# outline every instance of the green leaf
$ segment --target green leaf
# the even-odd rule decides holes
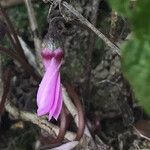
[[[116,10],[119,14],[124,15],[128,14],[129,10],[129,8],[130,0],[109,0],[110,3],[112,7],[112,9]]]
[[[147,41],[142,42],[135,38],[135,39],[127,43],[123,50],[122,61],[122,66],[125,76],[127,77],[131,84],[133,88],[137,98],[138,99],[140,104],[144,107],[147,112],[150,113],[150,73],[149,65],[150,63],[150,43]]]
[[[130,23],[133,35],[133,39],[126,43],[122,50],[122,68],[125,75],[127,77],[131,84],[135,92],[135,95],[141,105],[145,108],[146,112],[150,114],[150,18],[149,20],[150,13],[149,8],[150,4],[150,0],[136,0],[135,7],[131,9],[130,5],[131,5],[130,1],[128,0],[109,0],[110,4],[111,4],[113,9],[117,11],[120,15],[123,15],[128,18],[129,22]]]

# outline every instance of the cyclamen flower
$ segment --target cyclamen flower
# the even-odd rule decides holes
[[[49,116],[49,121],[53,117],[57,120],[61,111],[62,107],[62,95],[60,79],[60,68],[62,63],[62,59],[64,54],[62,50],[59,48],[54,51],[50,51],[49,49],[45,48],[42,52],[41,54],[43,59],[43,63],[45,68],[45,73],[39,87],[37,94],[37,104],[38,108],[37,112],[38,116],[40,116],[48,114]]]

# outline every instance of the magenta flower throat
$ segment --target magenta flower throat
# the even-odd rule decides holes
[[[49,121],[53,117],[57,120],[61,111],[62,107],[62,94],[60,78],[60,68],[62,63],[62,59],[64,55],[63,51],[59,48],[54,51],[52,51],[47,48],[45,48],[42,52],[41,54],[43,59],[44,69],[45,67],[45,73],[41,82],[38,89],[37,96],[37,104],[38,108],[37,112],[38,116],[40,116],[48,114],[49,116]]]

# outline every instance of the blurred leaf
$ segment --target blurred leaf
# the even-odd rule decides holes
[[[113,9],[117,11],[119,13],[124,15],[128,13],[129,9],[130,0],[109,0],[110,3]]]
[[[150,114],[150,71],[149,67],[150,61],[150,18],[149,20],[150,13],[149,8],[150,4],[150,0],[146,0],[142,1],[143,0],[137,0],[135,4],[135,7],[131,9],[130,5],[129,0],[121,0],[123,1],[117,0],[110,0],[110,3],[115,10],[117,10],[122,16],[122,14],[129,19],[133,33],[133,39],[126,43],[122,50],[122,66],[124,73],[130,82],[133,87],[136,96],[139,101],[140,104],[144,107],[146,111]]]
[[[122,64],[123,70],[126,76],[129,80],[134,89],[137,99],[138,97],[139,102],[143,107],[144,105],[145,110],[150,113],[150,102],[149,104],[150,96],[150,71],[149,67],[150,59],[150,43],[147,41],[142,42],[135,38],[135,39],[127,43],[123,50],[123,56],[122,54],[123,59],[122,60]]]
[[[35,13],[38,25],[38,29],[40,33],[44,33],[42,32],[46,29],[44,28],[48,29],[46,28],[47,22],[47,17],[49,6],[44,5],[44,3],[38,3],[34,5],[34,9],[36,14]]]
[[[23,33],[24,31],[28,31],[27,29],[29,25],[28,20],[28,18],[25,5],[21,4],[23,5],[18,5],[9,9],[8,10],[8,14],[14,26],[15,29],[16,27],[18,31],[19,28],[19,32]]]
[[[132,19],[133,29],[136,36],[138,38],[141,40],[148,40],[149,42],[150,38],[150,18],[149,20],[150,12],[149,10],[150,2],[149,0],[143,0],[145,1],[139,0],[137,0],[136,7],[136,9],[135,9],[131,18]]]

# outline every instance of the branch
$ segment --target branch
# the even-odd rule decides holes
[[[27,59],[30,64],[31,65],[38,70],[37,68],[36,59],[35,61],[35,56],[32,52],[32,51],[22,38],[23,37],[18,36],[18,38],[22,48]]]
[[[38,27],[37,22],[34,11],[33,6],[31,0],[24,0],[27,10],[28,14],[28,18],[29,18],[30,25],[33,35],[34,44],[36,57],[36,62],[38,66],[39,69],[37,70],[42,70],[41,62],[41,58],[40,51],[42,42],[40,38],[39,39]]]
[[[34,39],[34,44],[36,51],[39,51],[41,48],[41,41],[38,36],[38,27],[34,11],[33,6],[31,0],[24,0],[27,10],[28,14],[28,17],[30,22],[30,26],[33,33]]]
[[[20,119],[26,121],[28,121],[34,124],[35,124],[46,131],[50,134],[53,132],[56,136],[58,135],[59,131],[59,127],[49,122],[43,118],[39,117],[35,114],[24,111],[19,110],[19,109],[14,106],[13,106],[9,103],[8,102],[5,106],[6,111],[10,114],[16,119]],[[69,140],[69,141],[74,140],[76,135],[74,133],[67,131],[65,135],[65,138]]]
[[[85,25],[99,37],[103,40],[106,44],[107,45],[120,56],[119,48],[113,43],[102,33],[97,29],[96,29],[94,25],[92,24],[84,17],[72,6],[66,2],[63,1],[62,3],[65,8],[66,8],[79,19],[81,23]]]

